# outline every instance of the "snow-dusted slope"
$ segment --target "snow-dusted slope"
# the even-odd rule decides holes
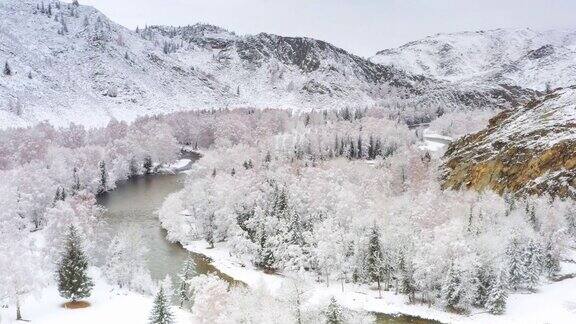
[[[204,108],[219,108],[248,106],[260,108],[323,109],[380,105],[392,107],[399,111],[414,111],[428,119],[436,110],[457,109],[463,107],[508,106],[531,95],[530,91],[493,85],[459,85],[405,72],[394,67],[373,63],[322,41],[306,38],[284,37],[267,34],[239,36],[218,27],[199,24],[180,28],[156,26],[137,31],[131,31],[109,20],[94,8],[41,0],[0,0],[0,64],[8,63],[12,72],[11,76],[0,75],[0,126],[27,125],[46,119],[55,124],[73,122],[89,125],[103,124],[112,117],[129,121],[138,115]]]
[[[535,100],[523,107],[513,110],[504,111],[492,119],[485,130],[465,137],[451,144],[446,153],[445,176],[445,186],[452,188],[469,187],[480,190],[488,188],[500,192],[524,192],[540,194],[545,192],[553,195],[565,197],[576,197],[576,86],[558,90],[539,100]]]
[[[406,44],[398,48],[381,51],[371,58],[373,62],[392,65],[407,72],[421,74],[434,78],[456,81],[482,82],[496,84],[501,83],[539,90],[544,90],[548,83],[552,88],[569,86],[576,83],[576,29],[566,30],[537,31],[529,29],[499,29],[495,30],[446,34],[439,34]]]
[[[42,2],[23,0],[5,0],[0,3],[0,61],[9,63],[13,76],[0,76],[0,108],[0,124],[25,123],[46,119],[54,122],[70,120],[87,124],[97,124],[111,116],[128,119],[136,115],[154,111],[167,111],[211,104],[215,98],[225,98],[223,86],[200,71],[196,71],[167,55],[151,43],[145,41],[130,31],[110,21],[98,11],[90,7],[52,3],[36,6]]]

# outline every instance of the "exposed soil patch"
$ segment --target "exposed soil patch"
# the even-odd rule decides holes
[[[77,309],[86,308],[90,306],[90,303],[86,301],[71,301],[63,304],[62,305],[63,308],[70,309]]]

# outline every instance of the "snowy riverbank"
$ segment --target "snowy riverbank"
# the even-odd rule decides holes
[[[343,292],[341,282],[332,282],[329,287],[322,283],[314,284],[312,289],[313,299],[320,303],[333,296],[343,305],[352,309],[381,313],[392,314],[400,313],[425,318],[437,320],[444,323],[484,323],[503,324],[516,323],[520,324],[529,323],[571,323],[576,317],[576,277],[559,282],[543,283],[536,294],[513,294],[509,297],[506,313],[499,316],[489,314],[480,310],[475,310],[468,316],[449,313],[435,307],[419,304],[411,305],[407,303],[407,297],[393,292],[382,292],[382,299],[378,298],[378,291],[361,285],[345,284]],[[191,251],[211,258],[214,266],[224,273],[253,287],[259,287],[263,285],[273,293],[278,289],[286,278],[283,274],[268,274],[256,269],[251,265],[232,256],[226,243],[217,243],[214,249],[209,249],[207,243],[203,241],[194,241],[184,247]],[[565,271],[575,266],[571,263],[564,263]]]
[[[56,285],[51,285],[41,290],[37,296],[28,296],[22,302],[23,319],[32,323],[47,324],[105,324],[147,323],[152,306],[153,297],[144,295],[109,285],[102,277],[100,271],[96,268],[90,268],[90,275],[93,279],[95,284],[91,296],[85,300],[90,303],[90,307],[79,309],[66,309],[61,306],[66,300],[59,296]],[[15,310],[13,306],[6,308],[0,308],[0,324],[19,323],[15,319]],[[190,313],[173,306],[172,309],[176,323],[191,323]]]

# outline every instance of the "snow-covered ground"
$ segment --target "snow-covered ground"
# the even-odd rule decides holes
[[[576,323],[576,277],[559,282],[543,283],[537,293],[529,294],[512,294],[508,300],[506,313],[500,316],[492,315],[482,311],[474,311],[468,316],[449,313],[445,312],[440,309],[420,304],[413,305],[407,304],[407,297],[393,292],[382,292],[382,299],[378,298],[377,290],[353,284],[345,284],[343,290],[340,282],[332,282],[328,287],[323,283],[319,283],[314,286],[312,299],[321,302],[333,296],[343,305],[352,309],[391,314],[400,313],[436,320],[446,323],[487,323],[494,324],[503,323],[533,324],[542,323]],[[185,247],[191,251],[205,255],[211,258],[215,267],[224,273],[253,287],[264,285],[273,293],[279,288],[286,277],[281,274],[266,274],[241,260],[232,257],[225,243],[217,243],[214,249],[208,249],[207,243],[203,241],[195,241]],[[562,270],[566,272],[573,263],[565,263]]]
[[[91,297],[84,299],[92,305],[82,309],[66,309],[61,306],[66,300],[60,297],[55,285],[48,286],[40,292],[39,296],[29,296],[22,301],[22,315],[24,319],[32,323],[47,324],[108,324],[147,323],[152,307],[153,296],[147,296],[114,287],[105,282],[97,268],[91,268],[90,274],[95,283]],[[23,323],[15,321],[15,310],[12,306],[8,308],[0,308],[0,323],[4,324],[13,323]],[[175,323],[191,323],[190,314],[176,307],[172,307]]]
[[[453,141],[453,138],[445,136],[431,132],[426,128],[423,133],[423,143],[420,147],[421,149],[435,152],[439,152],[445,149],[449,143]]]

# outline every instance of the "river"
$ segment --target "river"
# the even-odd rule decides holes
[[[209,259],[199,254],[191,253],[186,250],[179,244],[171,243],[166,240],[166,231],[162,228],[158,219],[157,212],[166,197],[171,193],[178,191],[183,188],[185,174],[160,174],[135,177],[118,183],[116,189],[98,196],[98,203],[106,208],[105,216],[112,235],[129,228],[135,229],[141,234],[148,249],[147,265],[153,279],[162,280],[168,274],[175,278],[176,274],[180,271],[183,263],[191,255],[196,263],[196,272],[200,274],[213,273],[230,283],[239,283],[232,278],[222,273],[210,263]],[[404,315],[394,316],[383,314],[377,314],[377,323],[382,324],[437,324],[437,322]]]

